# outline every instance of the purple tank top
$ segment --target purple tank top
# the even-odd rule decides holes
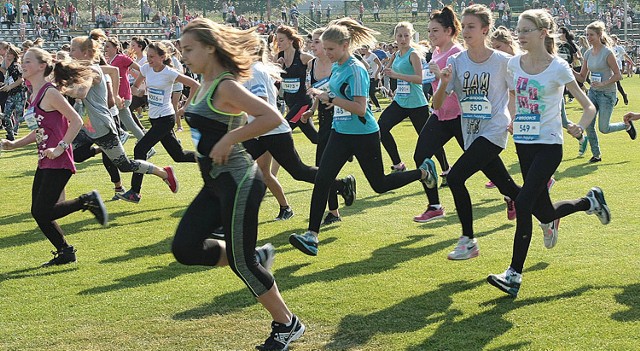
[[[47,89],[52,88],[56,88],[50,83],[46,83],[39,91],[28,107],[26,114],[33,114],[38,126],[36,130],[36,142],[38,150],[38,168],[43,169],[68,169],[75,173],[76,171],[71,146],[58,157],[54,159],[49,159],[44,156],[44,150],[51,148],[55,148],[63,138],[68,128],[68,122],[64,116],[58,111],[45,111],[40,108],[40,103]]]

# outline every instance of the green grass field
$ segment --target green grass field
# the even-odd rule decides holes
[[[447,215],[444,219],[425,224],[414,223],[411,218],[424,210],[427,201],[418,182],[381,196],[372,192],[356,162],[347,164],[341,174],[354,174],[358,180],[358,196],[354,205],[340,210],[344,221],[322,230],[319,257],[307,257],[289,245],[288,235],[306,230],[312,185],[294,181],[284,170],[279,175],[296,215],[290,221],[273,222],[278,209],[275,199],[267,194],[259,218],[259,243],[272,242],[278,250],[273,272],[286,302],[309,328],[303,338],[291,345],[293,350],[638,350],[640,323],[640,285],[638,256],[633,247],[640,224],[637,176],[640,162],[639,144],[623,132],[601,136],[603,162],[591,166],[587,158],[576,158],[577,142],[566,135],[565,158],[555,176],[552,200],[582,197],[593,184],[602,187],[612,210],[612,224],[603,227],[595,216],[578,213],[561,221],[558,245],[550,251],[543,247],[541,231],[535,226],[519,297],[515,301],[485,282],[486,276],[508,268],[516,223],[506,220],[505,204],[497,190],[484,189],[485,177],[478,173],[467,182],[474,205],[475,227],[482,255],[469,261],[453,262],[445,259],[461,232],[449,189],[440,191]],[[187,267],[175,262],[169,247],[180,217],[203,183],[194,163],[175,166],[182,190],[174,196],[156,177],[145,177],[141,204],[107,201],[111,224],[100,228],[88,212],[77,212],[60,221],[70,243],[78,249],[78,264],[42,269],[37,266],[51,258],[52,245],[41,234],[29,212],[31,183],[36,165],[35,148],[29,147],[0,155],[0,260],[0,350],[250,350],[268,336],[270,318],[230,270]],[[67,187],[69,199],[94,188],[110,199],[113,189],[98,157],[81,164]],[[392,130],[404,161],[410,164],[417,136],[407,120]],[[640,87],[640,77],[623,80],[631,100],[631,106],[618,105],[612,120],[621,121],[623,112],[640,109],[637,92]],[[522,182],[512,142],[501,156],[515,180]],[[303,160],[311,164],[316,150],[298,131],[294,137]],[[152,161],[159,165],[174,164],[160,145]],[[461,154],[457,144],[450,143],[445,147],[452,162]],[[571,119],[578,120],[579,111],[576,103],[567,105]],[[187,131],[178,134],[185,145],[192,145]],[[124,185],[130,185],[130,175],[123,174]],[[385,170],[391,163],[383,150]],[[125,146],[132,156],[133,141]]]

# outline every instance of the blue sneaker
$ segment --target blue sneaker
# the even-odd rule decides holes
[[[308,231],[302,235],[298,234],[292,234],[289,238],[289,242],[295,247],[304,253],[311,256],[317,256],[318,252],[318,237],[311,232],[312,231]]]
[[[578,157],[582,157],[585,154],[588,143],[588,137],[585,135],[583,135],[582,139],[579,139],[579,148]]]
[[[418,168],[427,174],[420,180],[426,184],[427,188],[432,189],[437,186],[438,175],[437,174],[434,162],[430,158],[426,158],[423,162]]]
[[[487,278],[487,282],[494,286],[513,297],[517,297],[522,280],[522,275],[516,272],[512,268],[508,268],[504,273],[500,274],[490,274]]]

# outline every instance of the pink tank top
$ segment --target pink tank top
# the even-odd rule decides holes
[[[44,150],[51,148],[55,148],[63,138],[68,129],[68,121],[59,111],[45,111],[40,108],[40,103],[47,89],[51,88],[56,89],[51,83],[46,83],[37,93],[27,109],[25,119],[30,118],[26,116],[30,114],[34,117],[37,122],[36,137],[36,142],[38,150],[38,168],[43,169],[68,169],[75,173],[76,171],[71,146],[58,157],[54,159],[50,159],[44,156]]]
[[[453,93],[446,97],[444,102],[440,109],[434,110],[433,114],[437,115],[439,121],[451,120],[461,115],[461,110],[458,99],[455,93]],[[433,54],[432,61],[436,63],[440,69],[446,68],[448,58],[453,55],[464,50],[464,48],[458,44],[454,44],[448,51],[443,53],[437,47]],[[440,81],[438,80],[432,82],[433,90],[435,92]]]

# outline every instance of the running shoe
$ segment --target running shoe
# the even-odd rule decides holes
[[[121,187],[114,187],[114,195],[112,198],[113,201],[121,199],[117,196],[120,194],[122,195],[123,194],[126,192],[126,188],[123,186],[119,186]]]
[[[351,206],[356,198],[356,180],[353,175],[349,175],[341,180],[344,185],[344,189],[341,194],[344,200],[346,206]]]
[[[593,156],[589,161],[589,163],[594,163],[601,162],[602,160],[600,156]]]
[[[131,135],[127,132],[126,131],[122,131],[122,132],[119,136],[120,143],[123,145],[128,141]]]
[[[629,135],[631,139],[631,140],[635,140],[637,136],[636,130],[634,126],[632,121],[630,119],[629,124],[629,126],[626,131]]]
[[[416,222],[421,223],[425,223],[436,219],[443,218],[445,217],[444,207],[436,208],[432,206],[429,206],[425,211],[425,212],[420,215],[416,216],[412,219]]]
[[[517,297],[522,280],[522,275],[516,272],[512,268],[508,268],[504,273],[498,274],[492,274],[487,277],[487,282],[494,286],[513,297]]]
[[[485,188],[489,189],[493,189],[497,187],[496,186],[492,181],[490,181],[485,184]]]
[[[585,154],[588,143],[588,137],[585,135],[583,135],[581,139],[577,140],[579,141],[579,148],[578,157],[582,157]]]
[[[147,157],[146,159],[148,160],[156,154],[156,150],[153,148],[151,148],[147,153]]]
[[[278,216],[274,219],[277,221],[283,220],[287,220],[293,217],[294,216],[294,212],[292,210],[290,206],[282,207],[281,205]]]
[[[539,223],[540,226],[543,232],[544,246],[548,249],[553,248],[556,244],[558,236],[558,232],[560,219],[559,218],[549,223]]]
[[[428,187],[426,188],[432,189],[437,186],[437,180],[438,176],[436,170],[434,162],[430,158],[426,158],[423,162],[418,168],[425,173],[421,179],[421,181]]]
[[[271,271],[274,262],[275,254],[275,248],[270,242],[260,247],[256,248],[256,261],[268,271]]]
[[[448,260],[464,260],[476,257],[479,255],[479,248],[478,243],[476,238],[472,239],[462,235],[459,239],[457,244],[453,251],[448,254]]]
[[[173,193],[177,193],[179,189],[179,184],[177,179],[175,175],[173,167],[169,166],[163,168],[166,172],[168,176],[167,177],[164,181],[169,187],[170,189]]]
[[[91,191],[91,192],[81,196],[81,200],[83,203],[83,211],[87,210],[91,212],[99,223],[103,226],[106,226],[108,223],[108,216],[106,207],[99,194],[96,190]]]
[[[224,240],[225,236],[224,227],[222,226],[218,226],[220,227],[215,228],[211,234],[211,236],[215,239],[220,240]]]
[[[628,96],[629,95],[625,94],[623,96],[623,101],[625,105],[628,105],[629,103]]]
[[[391,166],[392,173],[401,172],[407,171],[406,170],[406,166],[402,161],[399,165],[395,165]]]
[[[288,326],[284,324],[273,321],[271,325],[272,330],[270,335],[263,344],[256,346],[257,351],[287,351],[290,343],[300,338],[305,333],[305,325],[299,320],[297,316],[293,315],[292,320]]]
[[[117,194],[115,195],[119,198],[118,199],[137,204],[140,202],[141,196],[140,194],[132,191],[133,190],[129,190],[122,194]]]
[[[311,256],[317,256],[318,252],[318,237],[311,232],[312,231],[308,231],[303,234],[293,234],[289,237],[289,241],[291,245],[292,245],[304,253]]]
[[[48,267],[57,265],[61,265],[75,262],[77,261],[76,256],[76,251],[72,245],[68,247],[58,251],[50,251],[55,257],[49,261],[42,264],[41,267]]]
[[[507,216],[508,220],[515,220],[517,215],[515,204],[515,201],[511,200],[510,198],[505,196],[504,201],[506,202],[507,208]]]
[[[587,193],[586,197],[590,202],[591,206],[589,210],[586,210],[587,214],[594,214],[598,217],[602,224],[608,224],[611,219],[611,215],[610,210],[607,205],[602,189],[599,187],[592,187],[588,193]]]
[[[341,221],[341,217],[340,216],[336,216],[329,212],[325,217],[321,225],[324,226],[339,222]]]

